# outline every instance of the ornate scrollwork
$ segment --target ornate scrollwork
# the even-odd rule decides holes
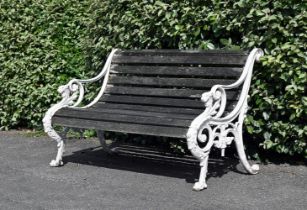
[[[254,49],[249,55],[240,78],[235,83],[228,85],[216,85],[212,87],[210,91],[202,94],[201,100],[204,102],[205,108],[204,112],[198,116],[193,120],[187,133],[187,141],[188,147],[192,154],[200,161],[201,171],[199,181],[195,183],[194,190],[201,190],[207,187],[205,179],[207,171],[207,166],[208,156],[213,145],[214,146],[222,150],[222,157],[224,154],[225,148],[235,140],[240,159],[246,169],[249,173],[254,174],[258,172],[259,168],[257,165],[250,166],[246,158],[242,141],[242,127],[247,108],[247,104],[248,92],[250,85],[254,61],[258,61],[263,54],[262,49]],[[223,116],[225,110],[227,99],[226,90],[238,87],[243,84],[241,93],[237,104],[231,112],[225,116]]]
[[[81,109],[89,107],[95,104],[99,99],[103,93],[107,84],[110,67],[113,56],[117,49],[114,49],[110,54],[101,72],[95,77],[87,80],[73,79],[66,84],[59,87],[58,90],[62,98],[61,101],[51,107],[46,113],[43,119],[44,130],[48,135],[48,136],[57,141],[58,152],[56,158],[50,162],[50,166],[58,166],[63,165],[62,158],[65,146],[64,142],[61,136],[53,129],[52,124],[52,118],[55,113],[59,110],[65,107],[68,107],[77,109]],[[79,106],[82,101],[84,97],[84,88],[83,84],[97,81],[101,79],[103,76],[104,78],[101,88],[98,94],[93,101],[86,105],[87,106],[79,107]]]

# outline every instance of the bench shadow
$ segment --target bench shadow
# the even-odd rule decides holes
[[[112,154],[107,153],[100,147],[95,147],[77,151],[69,155],[63,157],[64,164],[73,163],[88,165],[113,169],[124,170],[140,173],[151,174],[176,178],[185,179],[187,183],[194,183],[198,179],[200,168],[198,162],[192,158],[183,160],[181,162],[180,158],[173,158],[169,157],[166,159],[162,157],[150,157],[127,154],[123,152]],[[237,159],[223,158],[216,158],[209,158],[209,162],[207,179],[214,177],[221,177],[231,171],[243,174],[247,174],[246,173],[239,171],[236,166],[240,163]]]

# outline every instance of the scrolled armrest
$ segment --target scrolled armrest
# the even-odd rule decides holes
[[[62,97],[62,101],[66,102],[65,106],[67,106],[73,108],[86,108],[91,106],[97,102],[102,95],[104,91],[107,84],[109,72],[110,67],[113,56],[117,49],[113,49],[109,55],[107,60],[101,72],[96,76],[92,78],[88,79],[73,79],[69,81],[66,85],[63,85],[58,88],[58,92],[60,93]],[[101,79],[103,76],[104,78],[103,83],[100,90],[98,94],[93,101],[88,104],[87,105],[82,107],[78,107],[84,98],[84,84],[89,83],[95,82]]]
[[[212,117],[220,117],[223,113],[225,109],[226,105],[226,94],[225,90],[222,85],[214,85],[209,92],[207,92],[203,93],[201,97],[201,101],[204,102],[206,109],[209,109],[209,112]]]
[[[62,98],[63,105],[68,106],[76,106],[81,103],[82,100],[84,96],[84,88],[81,82],[77,79],[72,79],[65,85],[63,85],[59,86],[58,90],[57,90],[60,94]],[[75,103],[74,101],[77,99],[77,100]]]
[[[203,93],[201,100],[205,103],[206,109],[210,115],[213,121],[218,122],[230,122],[236,118],[243,110],[244,113],[244,105],[247,106],[248,91],[249,91],[251,80],[254,63],[255,61],[259,61],[260,57],[264,54],[262,50],[258,48],[254,48],[251,52],[248,57],[242,73],[239,79],[235,83],[228,85],[214,85],[209,92]],[[243,84],[239,99],[234,109],[230,113],[223,117],[221,117],[225,109],[227,100],[226,94],[226,90],[227,90],[239,87],[239,86]]]

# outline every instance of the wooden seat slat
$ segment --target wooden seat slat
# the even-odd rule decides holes
[[[162,118],[181,119],[191,120],[195,118],[198,114],[185,114],[181,113],[163,112],[154,112],[146,110],[147,111],[141,110],[133,110],[125,109],[107,108],[95,107],[91,107],[85,110],[82,110],[82,112],[89,112],[89,114],[94,113],[98,115],[101,114],[115,114],[113,115],[119,114],[124,115],[139,116],[152,117],[157,118],[155,117]],[[73,113],[70,108],[63,108],[63,109],[59,111],[56,115],[65,115],[66,112],[71,113]],[[78,110],[73,110],[76,111]]]
[[[85,119],[101,121],[112,122],[118,122],[129,123],[140,124],[155,125],[172,126],[183,127],[187,127],[191,124],[191,119],[185,119],[171,118],[171,115],[166,116],[158,115],[153,115],[149,116],[143,115],[144,116],[137,115],[133,115],[125,113],[120,114],[116,112],[111,112],[107,113],[103,112],[98,112],[94,110],[83,110],[67,109],[64,111],[59,113],[58,115],[62,117],[69,117],[81,119]]]
[[[65,117],[54,116],[53,119],[54,123],[60,125],[69,127],[82,128],[102,130],[127,133],[133,133],[147,135],[161,136],[170,137],[185,138],[188,128],[176,127],[160,126],[154,125],[134,124],[130,123],[112,122],[100,121],[75,118]]]

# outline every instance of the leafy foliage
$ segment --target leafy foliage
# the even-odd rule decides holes
[[[249,50],[256,46],[265,50],[265,56],[255,70],[251,90],[250,111],[245,123],[247,132],[266,150],[275,151],[283,154],[307,156],[306,141],[307,127],[305,122],[307,110],[306,83],[306,37],[307,25],[306,3],[299,0],[277,1],[253,0],[223,1],[218,0],[204,1],[137,0],[133,1],[123,0],[82,0],[30,0],[18,1],[0,0],[0,127],[5,128],[20,126],[33,127],[40,125],[43,113],[58,99],[56,90],[59,85],[74,77],[82,78],[86,75],[92,75],[100,69],[107,54],[114,47],[127,49],[136,48],[150,48],[209,49],[220,48]],[[182,149],[172,144],[174,148]]]
[[[250,50],[255,47],[259,47],[265,50],[265,55],[255,71],[251,89],[250,111],[246,121],[248,136],[258,141],[262,148],[292,155],[297,154],[307,156],[306,141],[307,127],[305,122],[307,110],[307,98],[305,93],[306,79],[306,44],[307,16],[305,11],[306,7],[302,1],[293,0],[287,1],[244,0],[236,1],[221,1],[217,0],[205,1],[174,1],[166,0],[162,1],[144,0],[131,1],[125,0],[116,0],[112,1],[97,1],[91,6],[95,16],[91,19],[90,36],[90,41],[88,49],[89,60],[93,70],[102,67],[101,58],[114,47],[127,49],[136,48],[171,48],[188,49],[195,48],[206,49],[221,48]]]
[[[19,126],[26,127],[41,126],[41,120],[42,116],[51,103],[55,103],[58,99],[57,89],[59,84],[63,84],[73,77],[84,77],[85,71],[85,58],[82,49],[86,35],[86,28],[88,21],[88,11],[89,1],[67,0],[26,0],[20,1],[0,0],[0,126],[2,129]]]

